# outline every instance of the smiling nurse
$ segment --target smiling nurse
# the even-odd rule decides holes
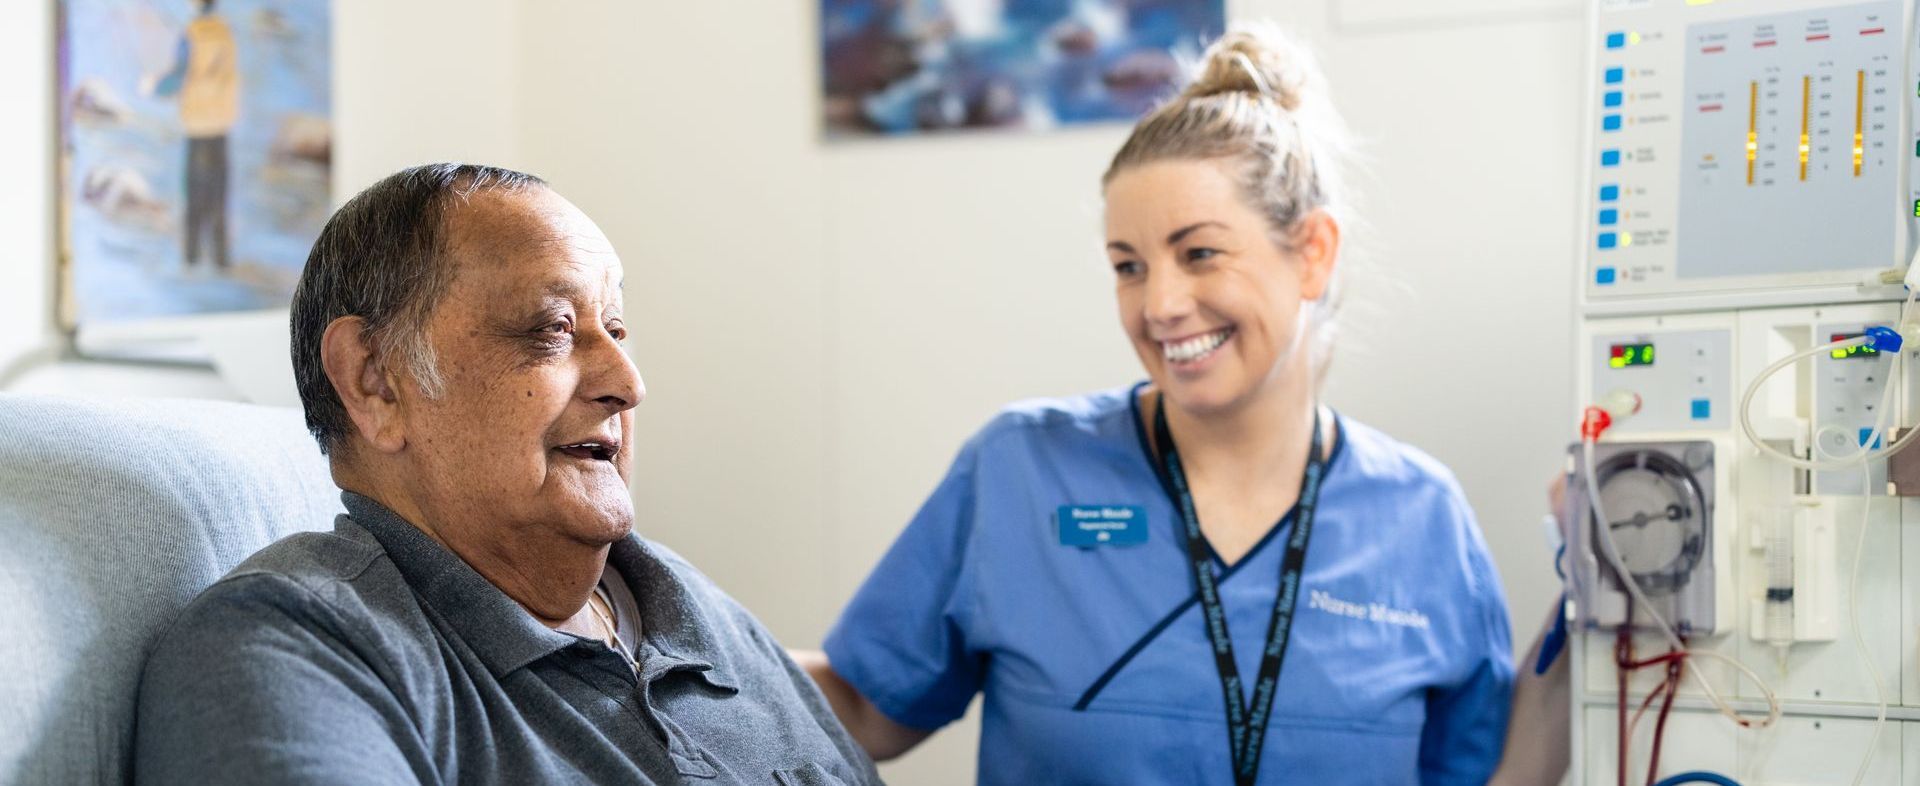
[[[961,715],[976,691],[986,694],[978,773],[982,783],[1141,783],[1484,784],[1499,760],[1513,679],[1503,593],[1470,510],[1450,472],[1429,456],[1319,404],[1339,304],[1340,192],[1334,164],[1344,136],[1309,56],[1268,28],[1239,28],[1212,46],[1196,82],[1140,122],[1105,174],[1106,236],[1121,322],[1147,373],[1147,383],[1070,399],[1012,405],[965,445],[947,476],[879,564],[808,666],[845,724],[876,758],[893,757]]]

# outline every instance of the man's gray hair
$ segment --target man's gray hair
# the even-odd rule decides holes
[[[364,320],[363,338],[371,344],[375,363],[408,374],[428,397],[440,396],[442,384],[433,351],[424,338],[428,318],[453,279],[454,267],[449,252],[448,209],[455,199],[462,203],[483,189],[512,192],[547,185],[541,177],[484,165],[441,163],[408,168],[382,179],[346,202],[325,224],[310,253],[291,305],[291,350],[296,382],[309,428],[325,453],[340,449],[354,427],[322,363],[322,338],[331,322],[350,315]]]

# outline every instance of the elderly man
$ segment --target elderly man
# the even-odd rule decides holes
[[[347,509],[330,532],[292,536],[260,551],[196,599],[162,638],[143,673],[136,736],[136,780],[154,783],[874,783],[878,776],[811,683],[754,618],[678,557],[631,534],[632,409],[645,395],[641,380],[622,347],[621,262],[593,221],[534,176],[489,167],[435,164],[402,171],[361,192],[328,222],[311,253],[292,306],[293,359],[308,424],[328,455]]]

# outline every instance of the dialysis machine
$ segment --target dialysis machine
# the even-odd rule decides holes
[[[1596,0],[1590,7],[1575,376],[1585,435],[1569,454],[1569,500],[1562,514],[1573,698],[1571,783],[1592,785],[1691,781],[1745,784],[1920,784],[1920,449],[1901,451],[1920,418],[1920,311],[1909,300],[1920,193],[1911,169],[1920,159],[1920,61],[1909,0]]]

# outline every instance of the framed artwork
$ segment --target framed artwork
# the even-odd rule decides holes
[[[143,325],[173,325],[203,314],[283,308],[288,303],[312,242],[329,214],[332,158],[330,0],[59,0],[59,205],[61,252],[61,319],[66,327],[140,335]]]
[[[1181,81],[1181,61],[1196,59],[1206,43],[1225,30],[1224,0],[821,0],[822,121],[828,138],[921,134],[959,129],[1045,129],[1069,124],[1133,120],[1167,97]]]

